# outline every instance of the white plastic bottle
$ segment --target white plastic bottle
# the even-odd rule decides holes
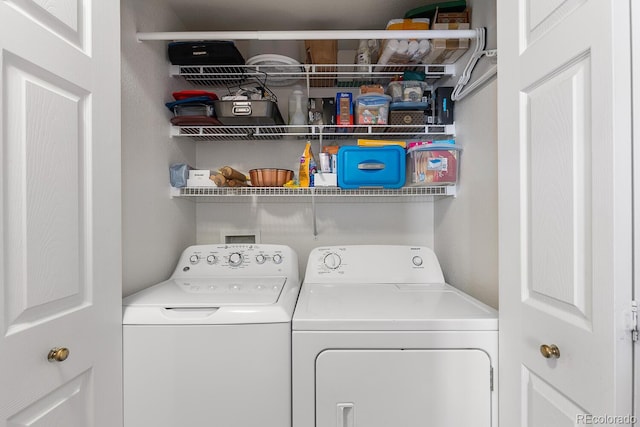
[[[362,67],[357,67],[358,71],[365,72],[368,70],[368,67],[371,63],[371,53],[369,49],[368,41],[365,39],[359,41],[359,46],[357,52],[357,64],[364,66]]]
[[[304,94],[302,89],[300,86],[296,86],[289,98],[289,125],[303,126],[307,125],[307,98]],[[306,128],[290,128],[291,132],[305,132]]]

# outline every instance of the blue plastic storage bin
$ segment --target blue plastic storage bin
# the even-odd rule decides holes
[[[341,147],[338,153],[338,187],[346,189],[369,188],[400,188],[404,185],[406,176],[406,161],[405,150],[399,146],[370,147],[349,146]]]

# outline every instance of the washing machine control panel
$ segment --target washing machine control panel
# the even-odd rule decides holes
[[[284,275],[293,271],[297,272],[297,256],[290,247],[282,245],[240,244],[222,244],[218,245],[195,245],[188,248],[182,254],[172,277],[198,277],[217,276],[228,274],[238,275],[240,269],[245,276]]]
[[[359,245],[357,246],[337,246],[316,248],[310,253],[306,270],[305,281],[312,282],[355,283],[440,283],[444,281],[440,266],[434,253],[430,248],[422,247],[382,245]]]

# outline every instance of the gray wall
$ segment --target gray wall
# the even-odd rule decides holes
[[[136,39],[136,31],[180,30],[180,21],[158,0],[123,0],[121,6],[122,46],[122,129],[123,281],[123,295],[128,294],[165,279],[172,271],[179,255],[184,247],[195,242],[195,207],[180,200],[174,200],[169,197],[168,170],[170,164],[176,162],[195,163],[195,147],[189,143],[173,141],[169,136],[169,113],[163,103],[171,99],[171,93],[177,83],[169,75],[165,42],[151,42],[139,43]]]
[[[456,122],[461,124],[457,129],[457,140],[463,147],[460,164],[460,183],[457,197],[438,201],[435,205],[435,250],[443,268],[446,281],[497,309],[498,303],[498,232],[497,165],[496,79],[483,88],[478,90],[456,104]]]
[[[460,182],[457,198],[439,201],[435,206],[435,250],[438,255],[448,282],[494,307],[498,308],[498,237],[497,124],[497,80],[493,79],[456,103],[456,120],[457,142],[464,147],[461,158]],[[468,0],[467,4],[472,8],[472,27],[486,27],[486,49],[496,49],[496,0]],[[489,70],[494,63],[483,57],[472,74],[471,82]],[[460,60],[458,66],[465,64]]]

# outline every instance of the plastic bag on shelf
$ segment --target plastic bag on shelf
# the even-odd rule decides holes
[[[170,183],[172,187],[179,188],[186,187],[189,176],[189,171],[194,169],[187,164],[183,163],[178,163],[170,165]]]

